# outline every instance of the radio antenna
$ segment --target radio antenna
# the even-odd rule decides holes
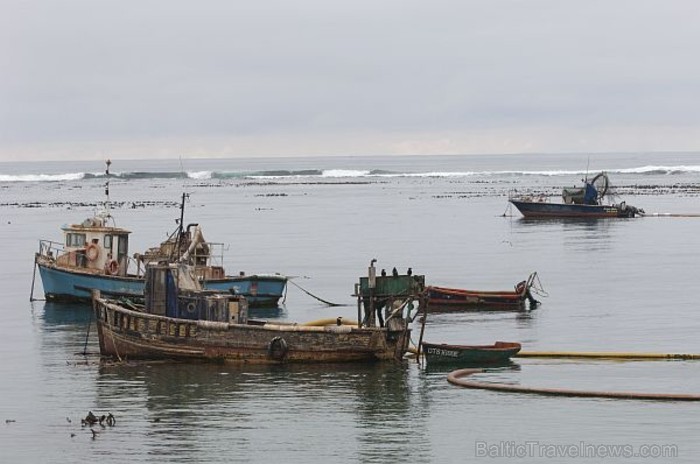
[[[106,178],[105,187],[105,193],[106,199],[104,205],[105,215],[109,218],[110,199],[109,195],[110,173],[109,169],[112,163],[110,159],[107,159],[105,163],[106,163],[106,167],[105,174]]]

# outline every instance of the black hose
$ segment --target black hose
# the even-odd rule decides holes
[[[313,294],[296,283],[290,279],[288,279],[288,282],[291,283],[304,292],[313,298],[329,306],[333,307],[344,306],[349,306],[346,304],[341,304],[330,302],[319,297]]]

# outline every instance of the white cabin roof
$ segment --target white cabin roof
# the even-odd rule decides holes
[[[60,228],[66,233],[84,233],[120,235],[127,235],[131,233],[129,230],[117,227],[107,226],[104,218],[100,217],[92,217],[85,220],[80,224],[65,224]]]

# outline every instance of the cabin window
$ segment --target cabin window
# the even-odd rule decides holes
[[[81,247],[85,246],[86,240],[86,235],[77,233],[67,233],[66,236],[66,246],[71,247]]]
[[[120,255],[127,254],[128,252],[128,237],[126,236],[121,236],[120,238],[119,236],[119,241],[118,245],[119,247],[118,252]]]
[[[106,235],[104,238],[104,248],[109,250],[110,249],[112,248],[112,236],[110,235]]]

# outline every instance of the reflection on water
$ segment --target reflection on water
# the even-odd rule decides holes
[[[576,231],[592,233],[587,237],[592,239],[602,233],[615,228],[620,224],[629,222],[629,220],[616,218],[523,218],[514,221],[514,225],[525,230],[532,228],[555,228],[565,231]]]
[[[429,314],[426,323],[426,334],[445,328],[458,327],[466,328],[473,327],[477,324],[482,328],[491,325],[497,325],[500,327],[509,321],[516,321],[517,326],[521,328],[526,328],[535,323],[544,310],[539,309],[515,311],[495,311],[491,310],[482,312],[471,311],[467,312],[456,312]],[[541,304],[538,308],[542,308]]]
[[[445,376],[456,369],[469,368],[475,368],[482,369],[486,372],[492,373],[507,372],[517,372],[521,370],[521,365],[512,360],[506,360],[501,362],[487,365],[479,364],[475,364],[471,365],[467,363],[462,363],[458,362],[454,363],[426,363],[424,367],[425,372],[429,374],[444,374]]]
[[[269,366],[237,366],[210,364],[139,363],[128,365],[103,365],[98,368],[96,402],[102,410],[118,411],[123,421],[131,424],[132,431],[142,433],[144,443],[150,454],[177,461],[189,461],[202,454],[224,462],[237,461],[246,462],[256,455],[267,458],[285,457],[295,462],[307,458],[318,461],[320,449],[328,450],[326,458],[338,461],[354,455],[364,462],[381,462],[402,461],[407,454],[424,462],[431,442],[420,429],[408,429],[423,403],[412,391],[406,364],[380,363],[366,365],[344,364]],[[232,449],[234,453],[216,459],[217,453]]]
[[[89,304],[72,303],[58,303],[47,301],[42,302],[36,301],[31,303],[31,310],[35,317],[47,327],[54,326],[64,326],[85,325],[90,321],[92,316],[91,307]]]
[[[606,218],[597,219],[585,218],[545,218],[541,219],[521,218],[514,222],[513,233],[532,233],[541,234],[545,237],[550,237],[554,240],[553,244],[561,241],[565,249],[569,250],[586,252],[595,251],[604,251],[610,248],[612,243],[616,240],[616,235],[632,222],[628,219]]]
[[[86,362],[86,354],[96,359],[99,351],[96,329],[90,305],[77,303],[31,302],[33,318],[35,326],[42,334],[40,340],[42,351],[52,354],[43,359],[48,363],[64,363]]]
[[[278,307],[256,308],[249,308],[248,313],[250,318],[261,319],[283,319],[288,317],[286,306],[282,305]]]

